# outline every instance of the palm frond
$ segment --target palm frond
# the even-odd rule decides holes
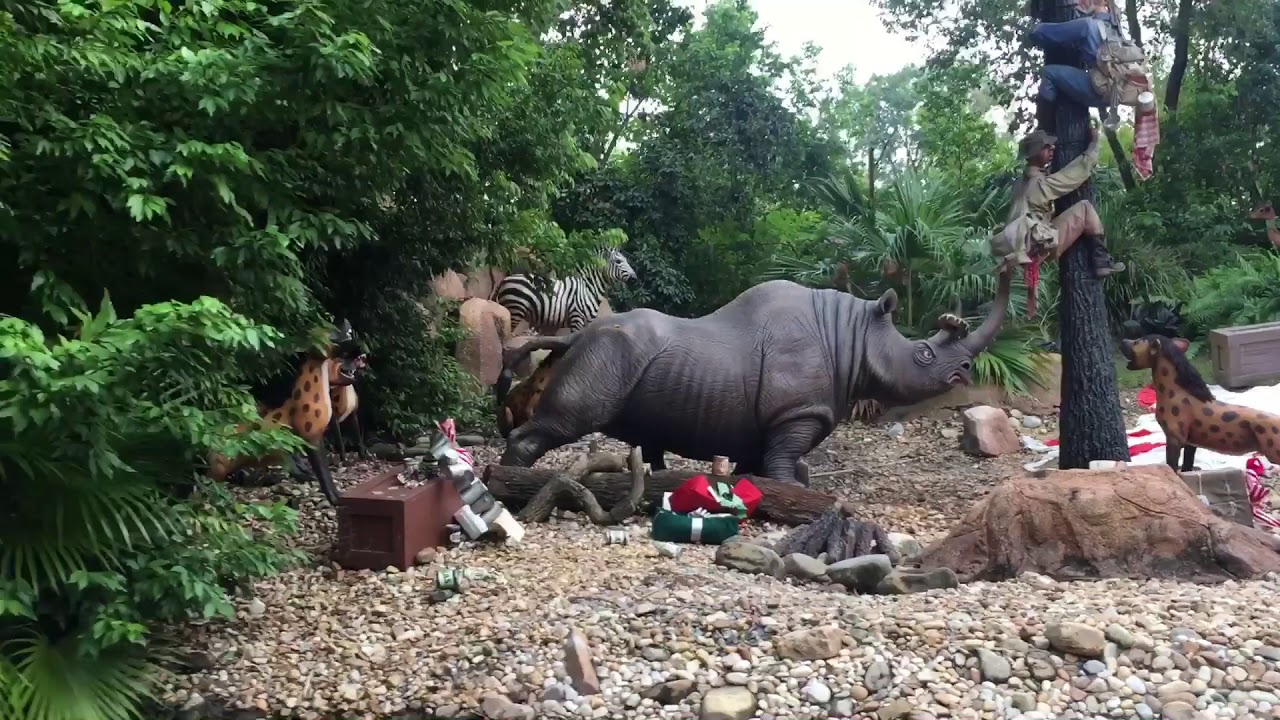
[[[0,577],[22,579],[38,590],[58,584],[73,573],[97,565],[111,566],[120,552],[172,530],[166,515],[153,512],[159,496],[152,482],[129,473],[94,474],[78,460],[48,455],[41,445],[0,443],[0,485],[6,489],[7,502],[13,514],[0,532]]]
[[[1002,331],[989,348],[975,358],[973,375],[975,383],[995,385],[1013,394],[1028,395],[1033,385],[1045,385],[1051,362],[1049,354],[1032,345],[1041,338],[1033,326],[1015,326]]]
[[[88,652],[78,636],[70,635],[58,642],[53,642],[35,630],[18,633],[0,647],[0,653],[13,659],[13,669],[19,679],[12,700],[18,716],[28,720],[133,720],[142,716],[138,709],[142,701],[151,698],[152,680],[157,668],[134,647],[117,646],[97,652]]]

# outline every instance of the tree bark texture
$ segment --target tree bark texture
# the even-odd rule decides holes
[[[1174,45],[1174,54],[1166,86],[1165,97],[1165,108],[1171,114],[1176,113],[1180,99],[1180,95],[1188,64],[1190,27],[1193,5],[1191,0],[1179,0],[1177,14],[1173,25]]]
[[[1145,49],[1142,39],[1141,27],[1139,19],[1139,14],[1138,7],[1141,0],[1127,0],[1125,6],[1125,12],[1130,39],[1141,48]]]
[[[803,525],[813,522],[840,501],[833,496],[797,485],[754,476],[747,476],[764,495],[753,518],[791,526]],[[513,511],[525,507],[553,478],[564,477],[564,471],[541,468],[524,468],[491,464],[486,467],[483,479],[492,495]],[[600,507],[612,507],[625,500],[633,487],[632,477],[626,472],[597,472],[583,476],[577,480],[594,498]],[[663,493],[672,492],[690,478],[702,473],[690,470],[667,470],[654,473],[644,480],[643,501],[660,503]],[[561,494],[559,500],[563,509],[584,510],[568,502],[571,498]]]
[[[1130,161],[1115,131],[1110,129],[1105,129],[1106,136],[1119,170],[1123,186],[1128,191],[1134,190],[1136,185]]]
[[[1059,312],[1062,364],[1059,467],[1065,469],[1087,468],[1091,460],[1130,460],[1123,416],[1118,399],[1118,385],[1113,359],[1113,341],[1101,282],[1093,275],[1091,257],[1101,238],[1085,236],[1058,261],[1061,293]],[[1040,104],[1040,126],[1059,137],[1052,169],[1057,171],[1084,152],[1089,142],[1090,115],[1088,109],[1060,94],[1055,104]],[[1039,0],[1039,19],[1044,22],[1064,22],[1079,16],[1075,0]],[[1058,213],[1083,200],[1093,201],[1092,182],[1087,182],[1074,192],[1058,200],[1055,207]],[[1082,60],[1072,50],[1045,51],[1045,63],[1082,66]]]

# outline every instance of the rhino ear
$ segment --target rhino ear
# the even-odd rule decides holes
[[[891,315],[897,309],[898,300],[894,289],[887,289],[877,302],[877,309],[880,315]]]

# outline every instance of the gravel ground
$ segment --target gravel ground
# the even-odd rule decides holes
[[[712,563],[715,547],[686,546],[677,559],[659,557],[643,521],[630,525],[631,545],[604,545],[603,531],[571,515],[528,529],[521,547],[467,545],[442,551],[426,565],[404,573],[336,571],[324,560],[255,585],[239,602],[237,619],[191,627],[184,639],[200,669],[171,679],[166,700],[194,719],[225,708],[243,717],[353,718],[398,715],[507,718],[913,718],[1280,718],[1280,628],[1276,579],[1211,586],[1158,582],[1060,583],[1038,576],[899,597],[859,596],[812,584],[729,571]],[[859,503],[867,518],[926,543],[941,536],[968,506],[1033,455],[979,461],[954,449],[955,418],[876,426],[844,426],[809,457],[815,486]],[[334,526],[333,511],[318,504],[314,487],[281,486],[240,490],[247,498],[292,494],[303,511],[302,546],[321,549]],[[435,569],[444,565],[482,571],[464,592],[445,602],[431,602]],[[572,631],[585,638],[591,659],[581,662],[565,645]],[[353,463],[338,473],[340,485],[359,481],[374,469]],[[1053,417],[1027,432],[1045,440],[1057,431]],[[584,664],[597,670],[598,693],[583,682]],[[776,534],[780,529],[751,524],[744,535]],[[568,463],[574,450],[563,450],[542,463]],[[478,448],[478,462],[493,460],[499,448]]]

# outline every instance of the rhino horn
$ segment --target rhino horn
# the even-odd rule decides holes
[[[882,315],[890,316],[895,312],[898,302],[896,291],[891,288],[884,292],[877,302],[877,312]]]
[[[1012,270],[1006,269],[1000,274],[995,302],[981,325],[972,333],[958,341],[974,356],[986,349],[994,340],[1005,321],[1011,292],[1011,282]]]

